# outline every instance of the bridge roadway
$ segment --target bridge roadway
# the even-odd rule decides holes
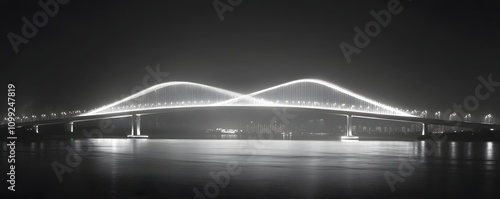
[[[427,125],[436,125],[462,127],[474,129],[478,130],[483,129],[500,129],[500,125],[468,122],[464,122],[436,119],[408,116],[388,115],[339,109],[327,109],[312,107],[271,106],[194,106],[190,107],[164,108],[141,110],[127,111],[116,113],[105,114],[85,116],[78,116],[67,118],[26,122],[16,124],[18,128],[34,127],[38,134],[38,126],[42,125],[63,124],[69,125],[70,132],[73,132],[73,125],[74,123],[106,119],[110,119],[128,117],[136,118],[131,122],[132,128],[131,137],[137,136],[140,137],[148,137],[146,136],[140,136],[140,115],[146,115],[190,111],[211,110],[223,108],[242,109],[248,108],[254,110],[258,109],[267,110],[275,108],[280,109],[284,108],[288,111],[292,110],[297,112],[306,111],[313,111],[320,113],[343,116],[346,116],[348,125],[347,137],[352,137],[351,122],[351,118],[360,118],[391,121],[415,123],[420,123],[424,126],[422,133],[423,135],[428,133]],[[8,125],[2,125],[2,127],[6,127]]]

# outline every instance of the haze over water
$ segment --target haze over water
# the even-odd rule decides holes
[[[52,140],[19,142],[16,149],[17,194],[23,193],[25,198],[194,198],[194,187],[204,193],[204,185],[214,181],[208,173],[226,171],[227,163],[238,163],[241,173],[231,176],[227,187],[220,188],[216,198],[343,198],[348,197],[371,198],[470,198],[474,196],[478,198],[492,198],[499,195],[500,175],[500,145],[496,142],[451,142],[437,143],[435,152],[429,156],[424,149],[425,141],[367,141],[351,142],[329,141],[279,140],[190,140],[156,139],[135,140],[130,139],[93,139],[89,140]],[[67,165],[65,147],[70,146],[78,151],[84,152],[90,142],[93,146],[89,155],[83,156],[80,164],[73,168],[72,172],[63,174],[63,181],[59,182],[51,166],[54,161]],[[420,164],[403,182],[395,184],[395,191],[392,193],[383,174],[387,171],[397,174],[401,160],[408,157],[416,159]],[[7,156],[7,150],[4,145],[2,156]],[[5,168],[6,162],[2,161],[0,165]],[[7,185],[2,180],[2,187]]]

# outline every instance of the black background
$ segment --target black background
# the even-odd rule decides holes
[[[155,67],[158,63],[163,71],[171,74],[164,81],[193,81],[245,93],[301,78],[318,78],[335,83],[368,97],[396,107],[434,111],[444,111],[456,103],[462,103],[465,97],[474,94],[474,90],[479,83],[477,77],[492,74],[494,80],[500,81],[498,54],[500,41],[500,3],[496,1],[453,1],[449,0],[433,1],[401,1],[404,10],[398,15],[393,15],[390,24],[380,32],[361,53],[351,55],[352,63],[347,63],[339,47],[341,41],[353,45],[354,26],[364,27],[367,22],[374,20],[369,11],[387,9],[388,0],[370,1],[341,1],[245,0],[232,11],[224,13],[225,20],[221,22],[210,0],[152,1],[71,1],[65,5],[60,5],[58,14],[49,20],[28,43],[19,45],[19,53],[15,53],[7,37],[9,31],[20,35],[23,15],[31,20],[34,13],[41,10],[36,1],[0,1],[1,17],[0,61],[2,68],[0,75],[2,86],[11,82],[17,84],[17,112],[24,115],[93,108],[109,103],[131,93],[132,88],[142,85],[142,78],[147,75],[146,66]],[[479,110],[471,115],[478,117],[490,113],[500,116],[500,94],[495,93],[491,98],[480,104]]]

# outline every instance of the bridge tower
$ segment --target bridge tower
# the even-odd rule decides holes
[[[141,135],[140,129],[141,121],[141,116],[136,114],[133,114],[131,118],[131,135],[129,135],[126,137],[133,138],[147,138],[150,136],[145,135]]]

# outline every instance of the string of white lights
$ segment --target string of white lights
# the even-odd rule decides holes
[[[275,86],[244,95],[239,93],[215,87],[197,83],[189,82],[169,82],[156,85],[120,100],[81,115],[85,116],[105,114],[142,110],[196,107],[223,106],[245,106],[278,107],[286,107],[320,109],[331,110],[339,110],[380,114],[406,116],[415,116],[402,110],[375,101],[334,84],[325,81],[314,79],[300,79]]]

